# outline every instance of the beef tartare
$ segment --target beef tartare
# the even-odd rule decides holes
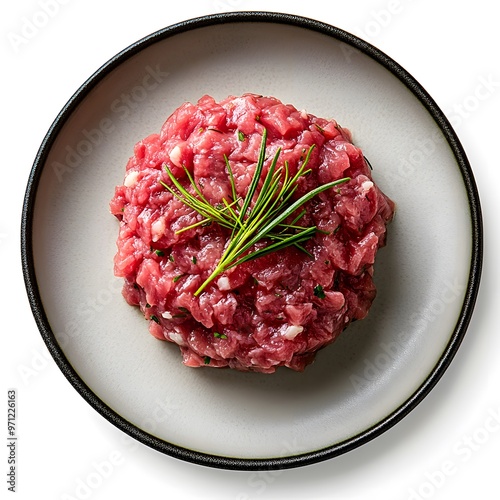
[[[117,187],[109,207],[120,222],[114,266],[115,275],[124,278],[123,294],[128,303],[140,308],[154,337],[178,344],[186,366],[228,367],[272,374],[281,365],[301,372],[313,360],[317,351],[333,341],[352,321],[365,318],[377,292],[372,278],[375,255],[386,240],[386,227],[394,212],[394,204],[374,183],[369,165],[361,150],[352,143],[350,132],[333,120],[316,117],[271,97],[248,94],[219,101],[205,95],[196,104],[184,103],[166,120],[159,133],[152,134],[135,145],[133,156],[129,159],[123,184]]]

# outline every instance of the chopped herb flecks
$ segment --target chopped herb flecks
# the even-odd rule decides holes
[[[227,335],[219,333],[220,332],[214,332],[214,334],[213,334],[215,338],[226,339],[227,339]]]
[[[160,324],[160,321],[157,316],[153,315],[152,316],[151,314],[150,319],[158,324]]]
[[[160,257],[164,256],[165,255],[163,251],[161,250],[157,250],[159,249],[155,250],[156,255]]]
[[[318,284],[314,289],[314,295],[319,298],[322,299],[326,298],[325,297],[325,293],[322,286]]]
[[[211,360],[212,359],[208,356],[205,356],[204,359],[204,364],[206,365],[210,364]]]
[[[237,135],[238,133],[238,140],[240,141],[244,141],[246,137],[244,133],[238,130]]]

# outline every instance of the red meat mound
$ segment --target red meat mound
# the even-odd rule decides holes
[[[110,204],[111,212],[120,220],[114,268],[116,276],[124,278],[123,294],[128,303],[139,307],[149,323],[149,330],[156,338],[173,342],[179,346],[185,365],[193,367],[208,366],[272,373],[281,365],[301,372],[313,360],[317,351],[333,341],[351,322],[365,317],[376,295],[373,279],[373,266],[377,250],[386,242],[386,226],[393,216],[394,204],[374,183],[369,166],[361,150],[352,143],[350,133],[334,120],[319,118],[281,102],[276,98],[246,94],[216,102],[211,96],[203,96],[196,104],[184,103],[166,120],[159,134],[152,134],[135,145],[133,156],[129,159],[123,184],[117,187]],[[231,237],[231,231],[215,223],[200,225],[183,232],[176,231],[200,221],[202,217],[171,194],[161,183],[172,184],[166,171],[167,166],[184,187],[193,192],[184,168],[188,170],[205,197],[214,207],[231,198],[231,184],[224,156],[230,162],[237,194],[243,198],[249,187],[257,162],[264,129],[267,133],[266,156],[262,176],[266,174],[273,156],[281,148],[278,164],[288,163],[291,176],[303,163],[305,153],[314,145],[309,161],[310,174],[300,178],[294,199],[323,184],[345,177],[351,180],[322,192],[302,206],[307,211],[298,224],[319,229],[304,245],[309,255],[293,245],[234,267],[213,279],[196,297],[195,292],[213,271]],[[270,242],[262,241],[257,244],[264,247]]]

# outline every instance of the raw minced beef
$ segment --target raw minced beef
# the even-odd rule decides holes
[[[246,94],[216,102],[211,96],[203,96],[196,104],[184,103],[166,120],[159,134],[152,134],[135,145],[133,156],[129,159],[123,184],[117,187],[110,205],[111,211],[120,221],[114,267],[116,275],[124,278],[123,295],[129,304],[138,306],[148,321],[151,334],[159,339],[171,341],[178,345],[186,366],[230,367],[235,369],[271,373],[281,365],[301,372],[314,358],[317,351],[333,341],[351,322],[365,317],[376,295],[373,279],[373,266],[377,250],[386,243],[386,226],[394,214],[394,204],[375,184],[362,151],[352,143],[350,133],[332,119],[319,118],[273,98]],[[311,173],[300,178],[294,200],[320,185],[345,177],[352,180],[318,194],[304,205],[306,212],[298,224],[319,229],[304,245],[309,255],[292,246],[231,268],[211,281],[198,296],[194,294],[215,268],[231,236],[231,231],[215,223],[201,225],[180,233],[176,231],[200,221],[201,216],[172,195],[159,181],[171,185],[165,166],[169,168],[183,186],[192,190],[184,169],[188,169],[207,200],[214,206],[231,199],[231,185],[224,157],[228,158],[234,177],[237,195],[244,198],[256,166],[264,128],[267,132],[266,156],[262,176],[266,174],[273,155],[281,148],[278,164],[287,161],[292,176],[304,161],[304,154],[314,145],[308,165]]]

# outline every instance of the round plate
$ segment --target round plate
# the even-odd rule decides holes
[[[31,306],[41,334],[57,364],[79,393],[102,415],[131,436],[157,450],[185,460],[215,467],[252,470],[301,466],[343,454],[387,430],[415,407],[429,392],[450,363],[467,329],[478,290],[482,256],[482,231],[479,200],[470,166],[454,131],[431,97],[401,66],[369,44],[337,28],[316,21],[285,14],[242,12],[193,19],[161,30],[133,44],[104,65],[82,85],[59,114],[42,143],[28,183],[22,222],[23,271]],[[184,367],[177,346],[152,338],[139,311],[127,305],[121,295],[121,281],[112,275],[118,224],[107,208],[115,186],[123,181],[125,165],[137,141],[159,130],[165,119],[184,101],[195,101],[205,93],[219,99],[248,92],[271,95],[320,117],[333,118],[353,132],[353,139],[372,163],[374,180],[397,204],[397,215],[389,227],[388,245],[379,252],[374,274],[379,293],[367,318],[350,326],[334,344],[321,351],[303,374],[281,369],[272,375]]]

